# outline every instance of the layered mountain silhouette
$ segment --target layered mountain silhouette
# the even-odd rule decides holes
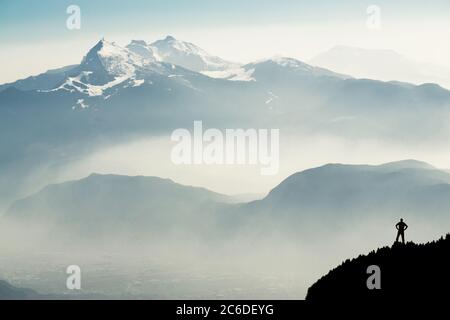
[[[102,235],[115,236],[119,233],[159,237],[176,232],[190,232],[205,240],[221,237],[229,238],[242,230],[246,234],[277,231],[286,234],[315,238],[314,231],[319,230],[325,239],[333,236],[334,232],[354,228],[355,220],[359,223],[372,220],[395,221],[399,215],[417,219],[426,217],[431,225],[444,226],[449,222],[447,210],[450,206],[450,174],[422,162],[408,160],[376,166],[331,164],[293,174],[273,189],[261,200],[236,204],[233,198],[203,189],[180,185],[172,181],[153,177],[136,177],[94,174],[84,179],[49,186],[35,194],[15,202],[2,219],[19,224],[43,223],[62,235],[82,235],[87,238]]]
[[[411,217],[426,217],[431,221],[448,222],[448,209],[450,205],[450,174],[419,161],[408,160],[380,165],[358,165],[330,164],[320,167],[310,169],[291,175],[270,191],[264,199],[241,205],[239,209],[248,219],[259,220],[271,220],[276,219],[277,223],[281,223],[292,228],[292,232],[308,231],[309,227],[313,230],[321,230],[324,236],[335,231],[364,221],[382,219],[386,221],[395,221],[400,214]]]
[[[347,254],[354,248],[361,249],[360,243],[378,243],[387,237],[372,233],[369,237],[370,230],[383,231],[385,221],[392,222],[392,240],[395,236],[393,225],[400,216],[405,218],[410,227],[406,235],[409,240],[411,231],[417,235],[419,229],[448,229],[450,225],[448,214],[450,194],[450,174],[423,162],[407,160],[379,165],[359,165],[329,164],[295,173],[284,180],[262,199],[245,203],[234,203],[236,199],[201,188],[181,185],[170,180],[153,177],[94,174],[82,179],[50,185],[27,197],[16,201],[0,219],[0,234],[12,233],[11,244],[18,243],[23,251],[29,247],[71,250],[75,252],[112,252],[117,248],[150,253],[155,252],[143,248],[160,249],[167,254],[188,253],[171,249],[180,247],[194,249],[205,246],[218,252],[229,244],[233,251],[245,250],[286,250],[287,245],[299,248],[299,255],[313,258],[325,254],[316,248],[332,250],[342,243],[342,237],[351,234],[350,246],[344,250]],[[408,265],[417,257],[419,268],[440,268],[440,264],[448,268],[448,262],[437,259],[443,254],[442,244],[448,245],[448,236],[444,242],[440,241],[427,247],[436,249],[421,251],[422,247],[410,243],[403,247],[384,248],[372,254],[362,263],[380,264],[382,272],[382,289],[390,276],[383,271],[392,264],[407,261]],[[358,264],[348,270],[355,281],[365,281],[369,275]],[[315,301],[330,296],[320,291],[316,296],[312,288],[307,298]],[[430,265],[420,265],[425,257]],[[439,256],[432,257],[433,251],[439,251]],[[421,218],[424,224],[413,223]]]
[[[228,65],[222,60],[217,61],[195,45],[169,37],[151,44],[141,41],[132,41],[126,48],[103,39],[90,49],[79,65],[65,67],[12,83],[0,86],[0,97],[2,128],[24,143],[37,136],[45,144],[56,144],[55,138],[64,127],[64,142],[83,139],[82,135],[92,138],[104,133],[115,134],[124,130],[127,134],[138,131],[157,132],[172,130],[174,126],[188,123],[195,119],[204,119],[216,126],[230,124],[252,126],[265,123],[283,127],[301,123],[310,126],[323,125],[323,121],[331,121],[328,131],[341,124],[334,120],[342,118],[358,118],[357,122],[345,122],[345,130],[369,128],[372,134],[388,134],[393,127],[410,126],[418,119],[426,131],[428,121],[433,121],[435,130],[440,121],[437,112],[450,105],[450,93],[436,85],[415,86],[402,83],[355,79],[326,69],[311,66],[295,59],[281,57],[268,59],[229,69],[231,73],[224,80],[212,78],[199,73],[201,67],[192,66],[201,62],[189,62],[194,58],[207,65]],[[30,118],[44,122],[47,129],[43,131],[36,128]],[[6,140],[1,142],[12,148],[17,141]],[[15,132],[14,127],[28,127],[25,132]],[[382,121],[397,118],[396,123]],[[403,117],[392,117],[401,111]],[[375,115],[377,125],[372,122]]]
[[[310,135],[323,134],[347,138],[361,137],[371,139],[416,143],[449,136],[446,114],[450,111],[450,92],[434,84],[415,85],[404,83],[357,79],[287,57],[270,58],[240,66],[209,54],[194,44],[169,36],[151,43],[136,39],[124,47],[103,38],[85,53],[77,65],[67,66],[38,75],[0,86],[0,164],[0,202],[9,203],[21,196],[20,191],[36,168],[70,162],[103,146],[129,140],[139,136],[152,136],[169,135],[175,128],[190,128],[194,120],[201,119],[208,127],[223,128],[277,128],[295,133],[306,132]]]
[[[48,186],[32,196],[15,202],[3,217],[5,221],[19,225],[31,226],[44,224],[47,231],[54,236],[58,235],[62,238],[76,237],[81,235],[85,238],[118,237],[122,235],[138,239],[144,236],[148,239],[161,239],[169,235],[179,236],[188,230],[191,234],[204,233],[208,234],[214,230],[214,217],[210,215],[218,206],[233,202],[233,198],[201,188],[181,185],[167,179],[163,179],[155,177],[108,175],[92,174],[84,179]]]
[[[313,302],[330,301],[343,301],[352,302],[364,300],[369,301],[383,301],[395,304],[404,301],[442,301],[447,299],[447,291],[450,285],[450,277],[448,273],[450,266],[450,234],[444,238],[424,244],[417,244],[409,242],[404,245],[396,243],[391,247],[383,247],[351,260],[347,260],[324,276],[311,286],[308,290],[306,299]],[[380,275],[379,289],[368,289],[367,280],[373,273],[372,271],[367,272],[368,267],[374,265],[379,267]]]

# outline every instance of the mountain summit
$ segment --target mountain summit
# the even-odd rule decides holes
[[[142,67],[149,61],[145,61],[145,58],[117,45],[113,42],[109,42],[103,39],[102,39],[91,49],[83,59],[80,66],[87,71],[95,72],[102,68],[111,75],[116,77],[129,75],[134,72],[137,67]]]
[[[153,49],[158,59],[162,61],[182,66],[182,67],[199,72],[208,71],[214,71],[225,70],[237,66],[237,64],[227,61],[219,57],[211,55],[204,50],[192,43],[175,39],[173,36],[167,36],[164,39],[155,41],[150,45]]]
[[[346,261],[313,284],[308,290],[306,300],[317,302],[324,301],[356,301],[363,300],[372,301],[376,300],[389,301],[426,301],[447,299],[447,294],[442,295],[450,287],[450,279],[448,271],[450,267],[450,261],[448,253],[450,249],[450,233],[444,238],[425,244],[415,244],[410,242],[405,245],[396,243],[391,247],[383,247],[366,255],[362,255],[355,259]],[[366,282],[370,275],[366,272],[369,266],[378,266],[380,274],[380,289],[368,289]]]
[[[103,95],[105,91],[120,84],[125,87],[141,85],[146,77],[153,74],[162,74],[167,75],[171,72],[168,67],[156,61],[154,57],[150,55],[140,54],[134,52],[128,48],[121,47],[114,42],[109,42],[102,38],[96,45],[92,47],[84,57],[79,65],[72,69],[65,81],[57,87],[49,91],[65,90],[71,92],[78,92],[92,96],[98,96]],[[140,42],[131,42],[136,46]]]

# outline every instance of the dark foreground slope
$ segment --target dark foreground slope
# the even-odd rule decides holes
[[[313,302],[324,301],[332,301],[379,300],[394,302],[400,300],[440,300],[447,299],[450,288],[450,233],[444,238],[425,244],[415,244],[410,242],[405,245],[395,244],[391,247],[384,247],[352,260],[347,260],[320,279],[309,288],[306,299]],[[381,290],[373,289],[369,290],[366,283],[372,272],[368,275],[367,268],[372,265],[377,265],[380,269]]]
[[[30,289],[17,288],[2,280],[0,280],[0,300],[19,300],[36,299],[38,298],[38,294],[34,291]]]

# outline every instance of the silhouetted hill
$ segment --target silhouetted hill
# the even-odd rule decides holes
[[[400,300],[441,300],[448,297],[446,293],[450,287],[450,277],[449,273],[450,267],[450,233],[444,238],[424,244],[417,244],[410,242],[404,245],[395,243],[392,247],[384,247],[365,255],[361,255],[355,259],[347,260],[324,276],[309,288],[306,299],[313,302],[324,301],[331,301],[380,300],[394,302]],[[380,280],[381,288],[369,290],[366,283],[372,272],[367,273],[367,268],[372,265],[377,265],[380,269]]]
[[[319,227],[323,234],[329,234],[338,229],[343,229],[363,221],[373,220],[394,221],[400,216],[410,220],[414,218],[416,224],[426,217],[428,222],[435,223],[445,227],[434,234],[441,234],[447,231],[449,225],[448,212],[450,205],[450,173],[437,169],[426,163],[412,160],[407,160],[377,165],[364,165],[330,164],[315,168],[308,169],[291,175],[270,191],[265,198],[243,205],[240,210],[254,221],[261,221],[266,217],[272,226],[274,220],[283,225],[292,226],[294,232],[313,230]]]
[[[168,235],[172,231],[178,236],[184,230],[197,230],[203,228],[207,231],[212,223],[210,212],[216,207],[232,201],[230,197],[207,190],[203,188],[180,185],[170,180],[154,177],[109,175],[93,174],[80,180],[50,185],[38,192],[13,204],[4,217],[9,224],[17,224],[19,230],[25,230],[29,232],[28,226],[39,226],[44,225],[48,234],[52,234],[53,239],[58,235],[62,238],[71,235],[77,238],[98,238],[104,235],[115,238],[121,234],[126,237],[153,236],[160,234]],[[200,227],[197,221],[202,221]]]
[[[161,237],[175,237],[177,243],[182,232],[205,241],[229,239],[233,236],[244,234],[259,237],[261,232],[293,235],[307,244],[316,237],[315,230],[321,230],[323,243],[332,239],[338,233],[354,232],[354,225],[359,224],[362,235],[367,229],[360,224],[370,224],[376,236],[386,228],[376,221],[390,221],[394,223],[400,215],[413,225],[424,223],[438,229],[431,234],[443,234],[450,225],[448,210],[450,206],[450,173],[435,168],[426,163],[412,160],[407,160],[378,165],[356,165],[330,164],[296,173],[288,177],[272,190],[261,200],[235,204],[235,198],[216,193],[202,188],[181,185],[170,180],[155,177],[108,175],[93,174],[83,179],[50,185],[36,193],[15,202],[0,220],[5,224],[12,223],[20,230],[13,235],[20,240],[31,236],[30,229],[39,228],[39,236],[51,235],[51,239],[78,239],[103,239],[117,238],[154,240],[159,243],[163,241]],[[417,231],[415,239],[428,239],[428,235]],[[18,236],[23,230],[26,235]]]

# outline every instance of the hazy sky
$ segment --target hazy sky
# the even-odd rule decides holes
[[[0,0],[0,59],[1,63],[0,84],[65,65],[79,63],[85,53],[103,36],[109,40],[125,45],[130,39],[142,39],[151,41],[169,34],[181,39],[195,43],[210,52],[230,60],[245,62],[279,54],[306,60],[338,44],[368,48],[393,49],[413,59],[450,66],[450,0],[422,0],[374,1],[348,0],[344,1],[320,0],[313,1],[253,0],[247,1],[229,0],[225,1],[191,0],[133,0],[125,1],[48,0],[44,2],[20,0]],[[67,6],[77,4],[81,10],[81,30],[66,29]],[[366,10],[372,4],[380,7],[381,29],[377,30],[367,28],[366,23],[368,16]]]

